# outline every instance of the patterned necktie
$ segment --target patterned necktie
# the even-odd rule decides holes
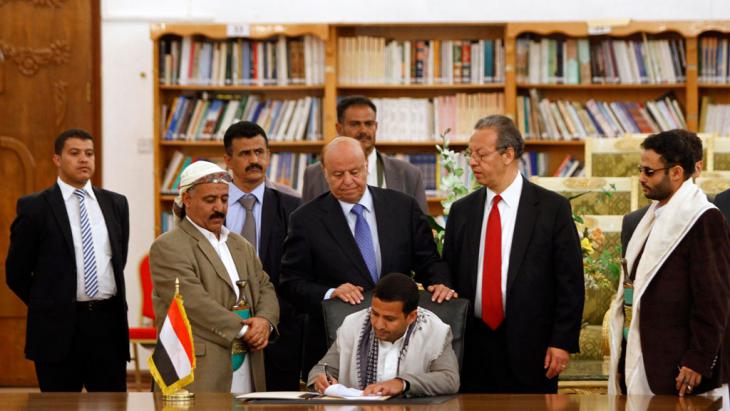
[[[363,215],[364,207],[360,204],[356,204],[352,207],[351,212],[356,215],[356,220],[354,236],[355,240],[365,262],[371,277],[374,283],[378,281],[378,276],[376,259],[372,236],[369,225]]]
[[[257,249],[256,230],[256,223],[253,211],[253,207],[256,202],[256,198],[252,194],[247,194],[239,199],[239,203],[243,206],[246,212],[245,215],[245,221],[242,228],[241,233],[242,236],[251,243],[255,250]]]
[[[92,229],[89,219],[87,209],[85,203],[85,190],[77,189],[73,193],[77,196],[79,203],[80,231],[81,235],[84,272],[84,284],[86,296],[95,297],[99,290],[99,286],[98,281]]]
[[[498,207],[501,198],[498,194],[494,199],[488,218],[487,227],[485,237],[485,243],[482,282],[482,319],[492,330],[496,330],[502,322],[504,318],[502,299],[502,291],[501,270],[502,272],[501,239],[502,235],[501,228],[501,219]]]

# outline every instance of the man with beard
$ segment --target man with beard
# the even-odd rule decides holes
[[[229,210],[226,220],[226,227],[235,233],[239,233],[251,243],[256,251],[265,271],[276,289],[280,306],[279,339],[265,348],[265,358],[267,389],[271,391],[295,391],[299,389],[302,341],[302,318],[296,315],[293,305],[284,299],[279,291],[279,271],[284,241],[288,227],[289,214],[301,204],[299,198],[287,193],[294,191],[286,186],[276,185],[265,178],[270,159],[270,154],[266,132],[254,122],[242,121],[229,126],[224,136],[225,161],[233,176],[233,181],[229,185],[228,206]]]
[[[231,392],[242,393],[266,390],[263,356],[262,350],[267,346],[270,335],[278,322],[279,307],[274,288],[263,268],[252,245],[237,234],[230,232],[224,225],[227,210],[230,175],[215,164],[204,161],[196,161],[183,170],[180,181],[180,192],[174,203],[176,227],[157,238],[151,246],[150,261],[153,285],[153,300],[157,328],[161,329],[169,305],[174,295],[177,279],[193,333],[196,359],[195,381],[186,388],[193,392]],[[243,296],[250,307],[250,318],[243,319],[231,310],[241,297],[237,284],[239,280],[248,283],[243,289]],[[243,363],[234,371],[232,360],[232,346],[236,340],[242,340],[247,350]]]
[[[371,100],[363,96],[350,96],[342,99],[337,106],[337,119],[336,128],[338,136],[352,137],[359,141],[365,153],[368,164],[368,171],[367,184],[374,187],[387,188],[402,192],[415,198],[419,206],[424,213],[428,213],[423,180],[419,169],[407,162],[390,157],[379,152],[375,149],[376,135],[378,124],[376,118],[377,108]],[[322,169],[321,164],[317,163],[308,166],[304,173],[302,202],[308,202],[323,193],[330,191]]]
[[[642,144],[640,177],[643,193],[653,201],[631,236],[626,249],[623,274],[609,312],[609,337],[611,356],[609,376],[609,392],[642,395],[685,395],[701,393],[716,389],[730,379],[730,329],[727,325],[730,308],[730,256],[727,251],[730,246],[728,226],[722,214],[691,179],[696,167],[696,158],[690,133],[683,130],[672,130],[648,136]]]

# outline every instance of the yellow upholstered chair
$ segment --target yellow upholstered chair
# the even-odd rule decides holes
[[[640,157],[640,145],[644,138],[628,136],[630,137],[612,138],[585,138],[585,175],[588,177],[628,177],[635,176]]]
[[[730,137],[715,137],[711,146],[709,157],[709,171],[726,171],[730,170]]]
[[[730,171],[715,171],[711,172],[703,172],[700,177],[695,180],[695,182],[707,195],[710,200],[713,200],[716,195],[723,191],[730,189]]]
[[[532,177],[531,181],[536,184],[569,198],[582,194],[581,196],[573,199],[571,205],[574,213],[581,215],[589,214],[604,215],[622,215],[637,209],[637,177]],[[602,193],[611,192],[610,198]]]

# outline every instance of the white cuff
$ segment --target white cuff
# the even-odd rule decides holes
[[[249,326],[248,325],[244,325],[238,334],[237,338],[242,338],[243,336],[247,331]]]
[[[334,293],[335,289],[336,288],[330,288],[325,294],[323,300],[325,300],[330,299],[332,294]]]

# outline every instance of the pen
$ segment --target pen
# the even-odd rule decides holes
[[[329,384],[333,384],[333,380],[328,370],[328,366],[327,363],[324,363],[323,366],[326,378]]]

